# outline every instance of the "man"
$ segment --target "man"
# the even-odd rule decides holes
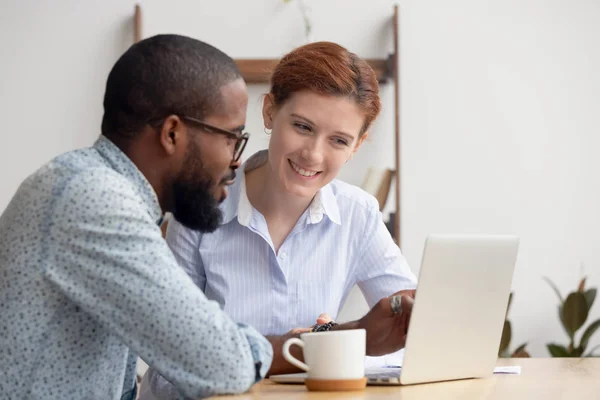
[[[136,394],[136,362],[138,354],[176,385],[182,396],[202,397],[214,394],[243,392],[265,375],[271,364],[272,348],[254,329],[236,324],[221,311],[216,303],[210,302],[179,267],[158,229],[164,212],[170,211],[189,227],[210,232],[218,226],[220,215],[217,203],[226,196],[226,186],[232,182],[247,136],[242,135],[247,105],[247,91],[234,62],[217,49],[191,38],[165,34],[136,43],[117,61],[107,80],[101,136],[92,147],[58,156],[24,181],[0,219],[0,399],[134,399]]]

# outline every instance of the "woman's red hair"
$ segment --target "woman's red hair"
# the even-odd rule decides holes
[[[368,63],[338,44],[330,42],[315,42],[300,47],[285,55],[275,69],[271,79],[271,93],[275,106],[281,106],[293,93],[305,90],[309,90],[323,95],[342,96],[354,99],[359,107],[365,114],[365,121],[361,130],[360,135],[364,133],[379,114],[381,107],[379,96],[379,88],[375,73]]]

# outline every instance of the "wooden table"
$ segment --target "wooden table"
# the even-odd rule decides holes
[[[268,380],[258,383],[247,393],[235,396],[219,396],[219,400],[230,399],[234,400],[255,399],[283,399],[287,400],[304,399],[386,399],[417,400],[458,399],[506,399],[511,400],[530,399],[550,400],[559,399],[563,400],[600,399],[600,358],[534,358],[530,359],[499,359],[498,366],[513,365],[520,365],[522,370],[520,375],[495,375],[488,379],[475,379],[408,386],[368,386],[365,390],[356,392],[308,392],[304,385],[276,384]]]

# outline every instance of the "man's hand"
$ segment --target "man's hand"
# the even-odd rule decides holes
[[[393,313],[391,305],[391,297],[380,300],[369,312],[369,313],[359,320],[357,327],[366,329],[367,334],[367,344],[366,351],[368,356],[378,356],[388,354],[401,349],[405,346],[408,329],[414,301],[414,291],[412,296],[408,293],[399,292],[397,295],[401,296],[401,311],[397,313]]]
[[[370,356],[379,356],[391,353],[402,349],[405,345],[407,333],[415,295],[415,290],[407,290],[398,292],[391,296],[381,300],[360,320],[336,326],[331,330],[360,329],[365,329],[367,334],[366,353]],[[390,299],[396,295],[401,296],[401,303],[402,307],[401,312],[395,313],[393,312]]]

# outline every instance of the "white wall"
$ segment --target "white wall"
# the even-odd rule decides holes
[[[600,162],[596,154],[600,144],[600,24],[600,2],[580,0],[568,2],[550,0],[452,1],[406,2],[403,14],[402,66],[403,70],[403,208],[404,250],[413,265],[417,264],[426,234],[432,232],[476,233],[481,232],[515,233],[521,236],[521,247],[513,284],[515,295],[511,315],[516,342],[529,341],[533,355],[547,355],[545,343],[551,341],[567,342],[557,315],[555,295],[541,277],[546,275],[552,278],[564,292],[575,289],[581,275],[579,265],[583,263],[591,285],[600,285],[599,225],[600,221]],[[595,304],[591,317],[600,317],[600,305]],[[592,344],[600,343],[599,333]]]
[[[27,0],[1,0],[0,5],[0,115],[2,123],[2,145],[0,149],[0,211],[5,208],[21,181],[41,165],[59,153],[89,144],[98,136],[102,112],[102,100],[106,78],[112,65],[133,39],[131,24],[133,1],[80,2],[76,0],[47,1]]]
[[[600,162],[593,156],[598,147],[600,77],[594,73],[600,70],[600,3],[596,1],[512,0],[485,2],[474,0],[405,0],[401,4],[403,250],[416,273],[427,233],[515,233],[523,237],[514,283],[515,297],[511,314],[516,342],[529,341],[534,356],[546,356],[545,343],[552,341],[566,342],[556,314],[556,298],[540,277],[549,275],[563,291],[576,287],[583,261],[591,285],[600,285],[600,258],[594,250],[598,242],[600,192],[596,175]],[[52,2],[5,0],[0,4],[0,51],[0,106],[4,143],[0,150],[0,209],[4,208],[19,184],[29,173],[58,153],[92,143],[99,133],[104,85],[111,66],[131,42],[133,1],[109,0],[99,3],[64,0]],[[281,0],[243,1],[172,0],[143,0],[144,36],[169,32],[188,34],[213,44],[236,58],[278,57],[304,42],[303,22],[295,1],[285,5]],[[334,40],[365,57],[385,57],[392,48],[391,28],[392,0],[305,0],[312,12],[313,40]],[[393,90],[390,84],[381,88],[384,110],[365,146],[343,171],[341,178],[357,185],[363,180],[366,166],[393,167]],[[260,95],[269,89],[263,85],[252,85],[247,125],[252,135],[247,155],[267,145],[260,118]],[[365,305],[358,293],[353,293],[341,318],[363,314]],[[595,306],[591,317],[600,317],[600,306]],[[591,344],[600,343],[600,335]]]

